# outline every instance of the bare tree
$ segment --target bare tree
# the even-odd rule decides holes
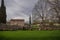
[[[60,23],[60,0],[48,0],[48,2],[51,6],[50,5],[51,9],[49,10],[52,10],[57,14],[55,15],[57,20],[58,20],[58,23]]]
[[[48,15],[47,10],[47,0],[39,0],[37,4],[35,6],[33,10],[33,19],[37,21],[42,21],[43,23],[45,19],[46,20]]]

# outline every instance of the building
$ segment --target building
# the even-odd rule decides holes
[[[24,20],[25,19],[11,19],[10,21],[10,25],[14,25],[23,27],[25,23]]]
[[[4,0],[1,0],[1,4],[0,11],[0,25],[1,23],[6,24],[6,8],[4,4]]]

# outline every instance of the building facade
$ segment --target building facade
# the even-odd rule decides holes
[[[1,0],[1,4],[0,11],[0,25],[1,23],[6,24],[6,8],[4,4],[4,0]]]
[[[11,19],[10,21],[10,25],[14,25],[24,27],[24,23],[25,25],[24,19]]]

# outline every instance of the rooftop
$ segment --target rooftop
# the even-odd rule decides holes
[[[24,19],[11,19],[11,21],[24,21]]]

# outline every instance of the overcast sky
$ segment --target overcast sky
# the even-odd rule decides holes
[[[5,3],[7,15],[7,20],[13,19],[17,19],[15,18],[20,19],[22,19],[20,18],[25,19],[25,21],[28,21],[29,15],[31,14],[34,7],[38,0],[5,0]],[[1,2],[1,0],[0,0],[0,4]]]

